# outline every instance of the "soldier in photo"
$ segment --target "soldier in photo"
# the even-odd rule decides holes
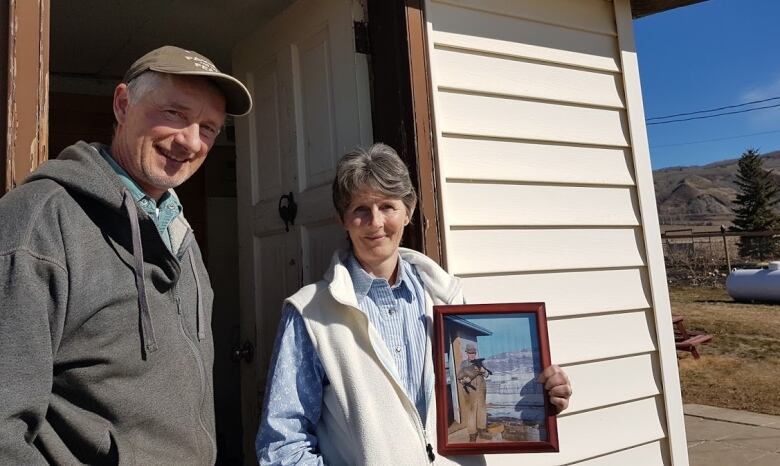
[[[459,382],[463,388],[464,395],[464,402],[461,408],[462,419],[466,424],[470,442],[476,442],[478,436],[486,440],[491,438],[487,431],[486,392],[486,380],[490,375],[490,371],[482,363],[483,359],[477,359],[477,349],[474,344],[469,343],[465,346],[466,359],[462,361],[457,374]]]

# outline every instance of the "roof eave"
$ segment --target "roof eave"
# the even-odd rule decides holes
[[[706,0],[631,0],[632,14],[635,19],[651,15],[657,13],[676,8],[690,5],[701,2]]]

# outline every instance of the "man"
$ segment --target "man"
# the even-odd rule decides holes
[[[191,176],[202,165],[228,114],[244,115],[252,108],[250,94],[238,80],[219,71],[210,60],[194,52],[168,46],[150,52],[134,63],[114,92],[115,132],[111,146],[78,142],[33,173],[24,184],[0,199],[0,457],[0,464],[213,464],[216,458],[212,376],[213,348],[210,327],[213,294],[200,253],[173,189]]]
[[[465,348],[466,359],[462,361],[458,374],[458,380],[463,388],[465,402],[461,412],[465,419],[470,442],[476,442],[478,435],[485,439],[491,439],[486,429],[487,425],[486,398],[486,379],[489,375],[487,369],[480,364],[475,363],[477,350],[474,344],[468,343]]]

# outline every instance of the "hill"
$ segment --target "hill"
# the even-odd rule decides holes
[[[653,172],[659,218],[661,225],[712,225],[729,224],[733,218],[733,201],[736,197],[737,189],[734,181],[737,170],[738,159],[730,159],[701,166],[673,167],[660,169]],[[766,169],[773,169],[776,182],[780,185],[780,150],[761,155]],[[780,205],[777,210],[780,214]]]

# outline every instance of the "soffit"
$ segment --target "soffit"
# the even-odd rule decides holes
[[[706,0],[631,0],[632,14],[634,18],[639,18],[664,11],[701,2]]]
[[[169,44],[195,50],[209,57],[223,70],[230,70],[232,50],[236,42],[283,9],[291,0],[134,0],[53,0],[51,4],[50,70],[53,76],[80,77],[95,79],[119,79],[134,59],[159,46]]]

